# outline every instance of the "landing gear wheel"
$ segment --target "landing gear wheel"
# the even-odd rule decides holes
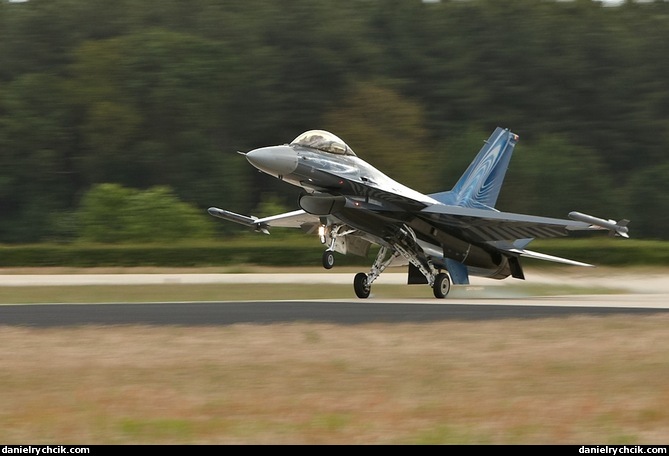
[[[334,266],[335,262],[335,258],[333,253],[331,250],[327,250],[323,252],[322,260],[322,264],[324,268],[329,270],[330,269]]]
[[[371,288],[368,284],[367,274],[363,273],[357,273],[354,279],[354,289],[356,294],[358,298],[363,299],[368,298],[370,294],[370,290]]]
[[[450,279],[446,273],[440,273],[436,275],[434,284],[433,288],[433,292],[435,297],[441,299],[446,297],[450,290]]]

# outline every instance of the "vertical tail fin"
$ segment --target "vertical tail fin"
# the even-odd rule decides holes
[[[496,203],[518,136],[507,129],[497,127],[467,169],[451,190],[430,195],[435,199],[445,204],[468,207],[473,207],[487,209],[493,209]]]

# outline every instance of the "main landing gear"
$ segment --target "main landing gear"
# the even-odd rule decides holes
[[[357,296],[362,299],[369,297],[371,289],[371,285],[368,282],[368,275],[362,272],[357,274],[354,278],[354,289]]]
[[[436,275],[434,283],[432,287],[433,289],[433,293],[436,298],[445,298],[448,294],[450,290],[451,283],[448,274],[444,273],[440,273]]]
[[[405,258],[422,273],[436,298],[445,298],[450,291],[451,281],[448,273],[437,270],[419,245],[415,234],[411,228],[405,225],[395,232],[390,238],[386,238],[387,243],[381,247],[369,273],[359,273],[355,275],[353,284],[355,293],[358,298],[365,299],[369,297],[372,284],[381,274],[397,257],[401,256]],[[322,254],[322,264],[325,269],[332,269],[335,263],[334,251],[337,245],[341,250],[342,245],[338,246],[337,239],[355,232],[344,225],[333,224],[327,226],[322,224],[319,228],[319,234],[321,242],[328,247]]]
[[[371,285],[368,281],[368,274],[362,273],[357,273],[354,279],[354,290],[358,298],[365,299],[369,297],[371,290]],[[444,273],[439,273],[435,279],[435,283],[432,287],[434,296],[437,298],[442,299],[446,297],[450,290],[450,280],[448,274]]]
[[[354,290],[358,298],[365,299],[369,297],[371,289],[371,285],[390,264],[400,255],[404,257],[424,275],[429,285],[433,290],[434,297],[441,299],[446,297],[450,291],[451,283],[448,273],[438,271],[434,266],[431,261],[427,259],[417,242],[414,233],[410,228],[406,227],[407,231],[403,234],[411,236],[404,236],[392,243],[389,247],[383,245],[380,249],[376,259],[369,273],[358,273],[354,278]]]

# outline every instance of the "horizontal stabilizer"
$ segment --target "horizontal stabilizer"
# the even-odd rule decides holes
[[[554,262],[572,265],[577,266],[590,267],[594,267],[593,265],[568,259],[550,255],[528,250],[522,249],[510,249],[506,251],[508,252],[518,254],[525,257]]]

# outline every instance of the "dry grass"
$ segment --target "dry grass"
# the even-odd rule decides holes
[[[669,427],[669,315],[655,316],[572,317],[565,319],[517,320],[415,324],[338,326],[326,324],[245,325],[200,328],[135,326],[45,329],[0,326],[0,441],[6,444],[254,443],[340,444],[473,443],[527,444],[531,443],[666,444]]]
[[[300,300],[321,299],[325,296],[329,299],[351,299],[354,295],[352,285],[312,284],[301,285],[289,284],[242,284],[162,284],[160,285],[112,285],[76,286],[0,287],[0,304],[53,303],[102,303],[125,302],[178,302],[236,300],[285,300],[296,299]],[[479,297],[543,296],[577,294],[610,294],[613,290],[603,288],[524,284],[518,287],[510,286],[496,289],[484,288],[466,292],[455,287],[450,294],[450,298]],[[373,297],[399,299],[400,298],[433,299],[432,290],[426,286],[413,286],[384,284],[373,287]]]

